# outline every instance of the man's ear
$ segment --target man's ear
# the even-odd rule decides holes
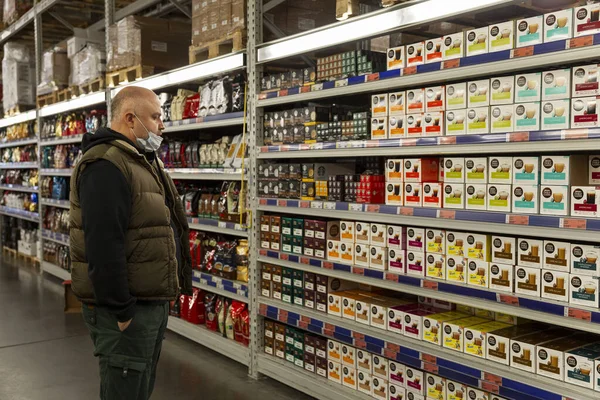
[[[136,118],[133,112],[127,112],[124,117],[126,123],[129,128],[133,129]]]

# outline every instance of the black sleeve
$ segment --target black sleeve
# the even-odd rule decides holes
[[[128,321],[134,316],[136,299],[131,294],[129,290],[126,260],[125,237],[131,212],[131,193],[128,183],[119,169],[109,161],[101,160],[91,164],[82,171],[79,183],[79,194],[81,207],[87,259],[89,266],[89,276],[92,282],[96,300],[98,305],[106,307],[115,314],[120,322]]]

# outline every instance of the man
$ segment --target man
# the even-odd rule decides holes
[[[152,393],[159,356],[169,313],[169,301],[175,300],[179,293],[191,294],[191,261],[188,242],[188,224],[175,187],[155,153],[161,142],[162,119],[159,100],[152,91],[137,87],[125,87],[114,97],[111,107],[111,128],[102,128],[93,134],[87,133],[83,139],[84,156],[73,172],[70,191],[70,241],[72,264],[72,290],[83,303],[83,315],[95,346],[94,355],[99,358],[101,380],[100,395],[101,400],[147,400]]]

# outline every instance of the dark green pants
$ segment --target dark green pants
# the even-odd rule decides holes
[[[116,316],[105,309],[83,304],[83,316],[92,338],[95,347],[94,355],[99,358],[101,384],[100,389],[100,400],[148,400],[152,393],[154,385],[157,365],[168,320],[169,308],[167,303],[159,305],[137,305],[135,315],[129,327],[123,332],[119,330]]]

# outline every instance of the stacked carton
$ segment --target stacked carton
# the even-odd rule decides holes
[[[64,42],[43,53],[42,67],[40,84],[38,86],[37,94],[42,95],[50,93],[50,92],[62,89],[68,86],[70,69],[69,61],[67,57],[67,49]]]
[[[194,0],[192,4],[192,10],[193,14],[192,21],[192,45],[197,46],[216,40],[224,38],[231,33],[238,30],[245,30],[246,26],[246,4],[245,0]]]
[[[27,11],[32,8],[33,4],[33,0],[3,0],[3,21],[6,26],[10,25],[14,23]]]
[[[33,106],[35,103],[35,88],[33,83],[35,82],[35,69],[33,63],[33,58],[30,49],[22,44],[12,43],[6,43],[4,46],[4,57],[2,63],[3,91],[3,103],[5,112],[17,106]]]

